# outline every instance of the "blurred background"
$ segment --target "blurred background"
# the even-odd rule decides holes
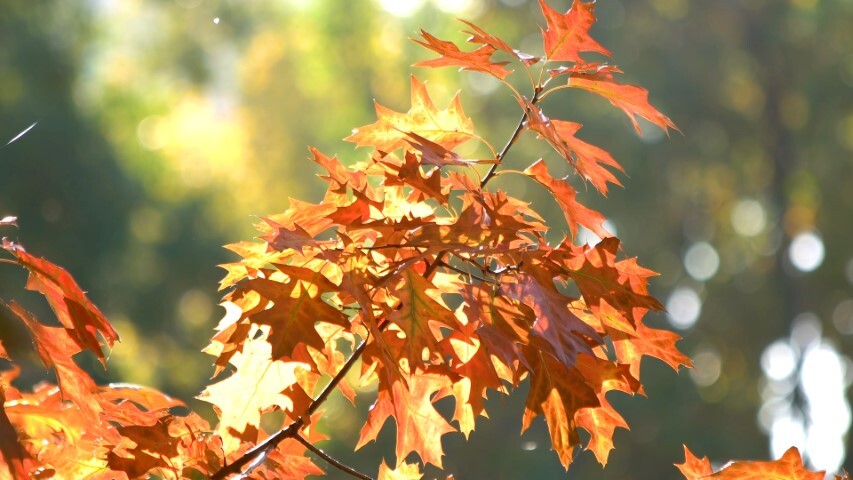
[[[718,464],[733,458],[778,458],[790,444],[800,446],[812,468],[853,469],[848,453],[853,344],[853,1],[849,0],[599,0],[593,35],[612,51],[628,82],[649,88],[652,102],[683,130],[670,138],[650,127],[637,136],[624,115],[603,100],[580,92],[560,92],[544,103],[551,116],[585,123],[581,138],[610,150],[628,174],[607,199],[580,185],[582,199],[603,212],[623,240],[625,252],[659,273],[652,288],[669,310],[648,322],[677,330],[697,368],[676,374],[654,359],[643,363],[648,398],[613,395],[633,430],[617,432],[608,468],[602,470],[590,453],[581,453],[567,475],[550,449],[543,420],[518,437],[524,394],[491,399],[491,419],[483,419],[467,444],[459,434],[445,439],[446,470],[460,479],[575,478],[628,479],[676,478],[682,443]],[[100,380],[151,384],[190,401],[210,376],[210,358],[200,353],[220,315],[217,264],[235,260],[221,245],[253,237],[256,217],[286,210],[289,196],[317,202],[324,192],[306,148],[310,144],[351,164],[367,154],[340,140],[354,127],[373,122],[373,99],[397,111],[408,110],[410,64],[433,56],[407,39],[423,28],[443,38],[465,40],[455,16],[469,19],[529,54],[541,52],[538,25],[544,25],[537,3],[529,0],[85,0],[0,1],[0,145],[35,123],[31,131],[0,149],[0,215],[18,215],[21,228],[0,231],[69,270],[119,329],[123,342],[112,351],[108,372],[92,369]],[[500,85],[477,73],[416,69],[439,106],[461,88],[463,104],[482,134],[500,146],[515,127],[518,106]],[[326,449],[372,475],[382,455],[393,463],[392,429],[387,426],[379,444],[351,453],[364,413],[336,399],[329,405]],[[3,310],[0,339],[28,363],[22,382],[45,378],[23,330]],[[543,191],[498,177],[493,184],[535,202],[558,231],[566,227]],[[23,292],[24,273],[7,265],[0,269],[0,295],[45,311],[35,295]],[[551,152],[529,136],[514,149],[508,161],[522,167]],[[372,402],[371,392],[364,392],[361,407]],[[569,1],[549,2],[564,11]]]

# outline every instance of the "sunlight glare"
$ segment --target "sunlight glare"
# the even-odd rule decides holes
[[[762,353],[760,363],[765,375],[771,380],[780,381],[787,379],[794,373],[797,365],[796,353],[786,341],[782,340],[777,340],[765,348],[764,352]]]
[[[789,248],[789,258],[796,269],[802,272],[810,272],[816,269],[822,264],[825,255],[823,240],[814,232],[809,231],[798,234],[793,239]]]
[[[700,242],[691,246],[687,251],[684,257],[684,264],[688,274],[697,281],[707,281],[715,275],[720,265],[720,259],[718,254],[714,247],[705,242]]]
[[[392,15],[399,17],[407,17],[411,16],[419,10],[423,6],[424,0],[378,0],[381,8]]]
[[[753,237],[763,232],[766,226],[767,220],[766,211],[759,201],[752,199],[743,199],[738,202],[731,211],[731,222],[735,232],[744,237]]]
[[[697,320],[701,312],[702,302],[697,292],[688,287],[679,287],[672,292],[666,303],[666,308],[668,312],[668,319],[673,326],[679,329],[684,330],[693,326]]]

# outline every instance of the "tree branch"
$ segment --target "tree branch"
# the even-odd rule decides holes
[[[495,280],[482,277],[476,275],[469,271],[466,271],[460,268],[451,265],[447,263],[442,261],[440,265],[448,269],[467,276],[471,278],[479,281],[485,283],[490,283],[496,285],[500,284]]]
[[[529,117],[526,108],[521,117],[515,130],[507,143],[497,157],[497,161],[492,165],[480,184],[482,189],[495,175],[498,167],[503,159],[520,136],[520,134],[523,129],[525,120]],[[534,95],[530,103],[531,105],[535,105],[540,99],[541,88],[537,87],[535,90]]]
[[[210,477],[210,480],[225,480],[231,475],[246,475],[263,462],[270,452],[275,449],[280,442],[287,438],[292,438],[297,435],[299,430],[304,424],[304,419],[301,417],[292,424],[276,433],[245,453],[239,458],[232,463],[224,466]],[[248,466],[244,472],[243,468]]]
[[[314,453],[333,466],[353,476],[363,480],[373,480],[373,478],[367,475],[361,473],[335,459],[319,448],[313,445],[300,435],[297,433],[294,439],[303,445],[312,452]]]

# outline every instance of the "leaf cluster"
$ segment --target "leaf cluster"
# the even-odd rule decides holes
[[[418,67],[456,67],[491,75],[504,84],[518,102],[521,120],[501,150],[496,149],[465,113],[458,94],[445,109],[436,106],[423,82],[412,76],[411,109],[401,113],[376,104],[376,122],[356,129],[346,139],[367,150],[366,159],[353,168],[313,148],[310,156],[324,170],[325,196],[316,204],[292,199],[288,211],[261,219],[259,241],[229,245],[240,261],[224,265],[225,314],[205,351],[214,357],[215,379],[198,397],[214,406],[218,420],[212,425],[194,413],[178,414],[182,403],[150,388],[127,385],[98,386],[71,358],[85,349],[104,362],[103,347],[112,347],[119,335],[65,270],[30,254],[20,245],[4,239],[3,249],[31,274],[26,288],[43,293],[62,326],[48,327],[13,301],[6,305],[30,330],[40,359],[55,370],[58,386],[43,384],[30,393],[14,388],[15,367],[0,376],[0,478],[144,478],[151,473],[167,478],[302,478],[322,473],[315,458],[358,478],[372,478],[336,461],[314,445],[324,438],[312,427],[323,419],[321,407],[335,390],[353,402],[357,387],[376,386],[377,394],[355,448],[371,443],[389,420],[396,425],[396,463],[379,467],[379,479],[420,479],[420,465],[405,462],[413,452],[423,463],[442,467],[442,437],[457,431],[468,436],[486,410],[487,395],[508,395],[525,380],[530,384],[521,421],[523,431],[542,415],[558,458],[567,470],[579,448],[587,448],[604,465],[613,446],[614,430],[629,426],[607,399],[608,391],[643,394],[640,365],[644,356],[657,357],[675,369],[691,361],[676,348],[677,334],[645,325],[645,313],[663,308],[648,292],[648,279],[655,274],[622,253],[619,240],[604,228],[605,216],[581,204],[576,185],[586,181],[604,195],[622,168],[608,152],[577,137],[581,124],[549,116],[540,103],[559,89],[578,88],[603,97],[627,114],[636,129],[638,115],[668,132],[675,124],[649,104],[646,90],[617,82],[618,67],[586,58],[611,54],[588,34],[595,20],[593,4],[576,1],[564,14],[539,1],[547,24],[542,31],[543,54],[537,57],[514,49],[501,39],[466,21],[471,51],[422,31],[416,42],[439,55]],[[528,202],[489,184],[499,174],[530,178],[551,193],[564,214],[569,236],[551,244],[545,240],[550,228]],[[545,159],[534,160],[522,171],[507,169],[503,162],[521,135],[531,135],[552,145],[556,159],[571,168],[571,177],[554,178]],[[712,472],[690,456],[681,468],[688,478],[700,478]],[[530,95],[524,95],[507,81],[516,67],[530,80]],[[577,245],[573,240],[581,226],[603,238],[596,246]],[[260,426],[269,412],[279,412],[280,428],[271,435]],[[467,158],[458,151],[467,142],[478,142],[485,158]],[[442,398],[453,398],[453,416],[447,419],[434,405]]]

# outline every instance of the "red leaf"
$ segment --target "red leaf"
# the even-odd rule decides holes
[[[592,328],[569,311],[568,304],[571,299],[560,293],[550,278],[538,278],[528,274],[520,274],[511,279],[506,277],[501,287],[501,293],[531,308],[535,314],[535,321],[530,332],[530,344],[556,359],[568,368],[575,364],[578,353],[593,353],[585,337],[600,342],[601,338]]]
[[[668,133],[669,128],[679,130],[672,121],[649,103],[647,90],[637,86],[620,84],[616,82],[611,71],[607,70],[602,70],[595,73],[581,73],[571,74],[568,81],[570,87],[580,88],[597,94],[607,99],[610,103],[624,111],[631,121],[638,133],[643,133],[635,117],[639,116],[656,125]]]
[[[548,189],[554,196],[561,208],[573,237],[577,235],[578,225],[585,227],[601,238],[612,236],[603,226],[605,218],[602,214],[588,208],[576,201],[577,193],[565,178],[561,179],[556,179],[551,176],[544,161],[540,159],[523,172]]]
[[[580,52],[595,52],[610,56],[610,52],[602,46],[589,35],[589,30],[596,20],[594,14],[595,2],[585,3],[579,0],[574,0],[570,9],[564,14],[559,13],[548,5],[544,0],[540,0],[540,6],[547,22],[547,30],[542,30],[544,45],[545,56],[548,61],[559,61],[584,62]]]
[[[497,51],[495,47],[489,44],[485,44],[473,51],[469,52],[462,51],[452,42],[442,40],[421,29],[420,34],[424,41],[413,39],[414,42],[441,55],[439,58],[418,62],[413,66],[420,67],[434,67],[457,66],[464,70],[478,71],[495,77],[502,80],[513,71],[505,69],[506,62],[491,62],[491,56]]]
[[[54,367],[61,392],[64,399],[74,402],[86,416],[89,422],[99,423],[99,415],[102,409],[98,402],[97,387],[92,378],[73,361],[72,356],[81,351],[78,341],[71,336],[73,330],[64,328],[44,326],[31,314],[14,301],[9,304],[3,304],[8,308],[20,319],[31,333],[40,358],[46,367]]]
[[[616,178],[606,167],[610,167],[622,171],[622,167],[617,163],[607,151],[578,139],[575,135],[582,125],[577,123],[560,120],[552,120],[545,116],[539,107],[528,103],[528,128],[538,133],[550,143],[577,171],[583,178],[589,180],[602,194],[607,195],[608,182],[620,186],[620,182]]]
[[[470,43],[487,45],[497,50],[501,50],[514,56],[525,64],[529,66],[539,62],[540,58],[532,56],[514,49],[501,39],[486,32],[482,29],[474,24],[462,19],[458,19],[463,23],[469,26],[474,31],[467,31],[471,36],[468,41]]]
[[[67,333],[81,348],[91,350],[105,366],[105,359],[98,336],[100,334],[111,348],[118,338],[118,334],[99,310],[86,296],[68,272],[44,259],[40,259],[26,253],[20,246],[12,244],[3,247],[17,257],[18,262],[30,272],[26,288],[43,294],[62,325],[67,329]]]

